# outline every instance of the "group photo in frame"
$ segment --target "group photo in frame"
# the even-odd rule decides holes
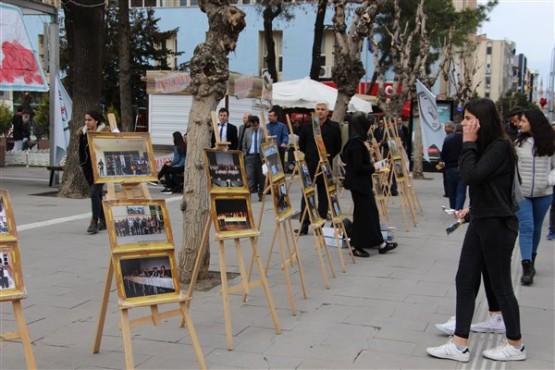
[[[7,190],[0,189],[0,242],[13,241],[17,239],[17,232],[13,210],[10,198]]]
[[[233,237],[256,236],[258,235],[253,219],[250,201],[250,195],[225,196],[213,196],[211,209],[216,231],[219,237]]]
[[[17,242],[16,242],[1,244],[0,247],[0,300],[9,299],[10,297],[17,296],[24,294],[22,275],[22,271],[20,263],[20,259],[18,255]]]
[[[94,179],[95,183],[122,182],[136,182],[157,181],[157,176],[153,149],[148,133],[120,133],[98,132],[89,132],[88,135],[91,148],[91,157]]]
[[[313,189],[312,191],[308,192],[305,193],[307,202],[306,203],[307,210],[312,216],[312,222],[317,224],[321,222],[322,220],[319,214],[316,204],[316,202],[315,193]]]
[[[113,260],[115,268],[118,293],[120,299],[132,302],[148,302],[178,296],[180,291],[180,286],[178,280],[174,252],[173,250],[164,252],[152,253],[141,253],[114,255]]]
[[[398,158],[394,158],[393,160],[393,164],[395,172],[395,174],[398,180],[403,179],[404,179],[405,175],[404,175],[402,159],[400,157]]]
[[[140,199],[122,200],[104,201],[103,203],[106,219],[106,224],[111,245],[115,252],[139,249],[166,248],[173,247],[174,243],[172,233],[171,226],[165,200],[160,199],[156,200]]]
[[[278,148],[276,143],[267,144],[267,143],[262,145],[262,149],[268,171],[271,181],[274,182],[279,179],[283,178],[285,176]]]
[[[205,155],[207,172],[209,188],[211,192],[218,192],[219,191],[227,193],[232,192],[241,193],[248,192],[246,175],[242,152],[237,150],[232,150],[224,151],[212,149],[205,149]]]
[[[273,198],[275,210],[279,221],[282,221],[286,219],[290,216],[295,213],[292,207],[291,201],[288,193],[287,186],[285,179],[282,180],[273,184]]]

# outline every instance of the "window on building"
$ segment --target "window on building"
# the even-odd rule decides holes
[[[490,97],[490,93],[489,92],[485,92],[485,97],[488,98]]]
[[[492,53],[492,47],[490,46],[489,45],[486,49],[486,53],[487,55],[491,55]]]

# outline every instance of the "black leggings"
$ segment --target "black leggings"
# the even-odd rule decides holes
[[[466,233],[461,252],[456,279],[457,296],[456,315],[456,326],[455,335],[462,338],[468,338],[475,307],[475,297],[479,288],[482,271],[485,264],[487,271],[483,278],[489,278],[491,289],[499,305],[506,328],[506,337],[511,340],[517,340],[521,339],[519,308],[512,286],[511,275],[511,259],[518,231],[518,222],[515,216],[501,218],[472,219]]]

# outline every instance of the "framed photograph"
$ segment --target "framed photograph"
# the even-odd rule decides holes
[[[334,185],[332,170],[330,165],[329,162],[325,161],[321,166],[321,169],[327,185],[329,187]]]
[[[250,194],[245,195],[230,195],[232,196],[217,195],[212,197],[212,215],[214,222],[217,235],[218,238],[235,238],[255,236],[259,235],[254,222],[250,201]]]
[[[158,248],[162,249],[173,248],[174,241],[173,240],[171,226],[165,200],[161,199],[157,200],[139,199],[104,201],[103,203],[106,220],[106,225],[111,245],[115,253],[133,250]]]
[[[313,114],[312,117],[312,123],[313,133],[316,137],[316,135],[321,136],[321,130],[318,118]]]
[[[97,183],[120,182],[134,183],[157,180],[156,168],[154,158],[154,154],[149,134],[147,133],[121,133],[99,132],[88,132],[87,136],[92,149],[91,156],[94,180]]]
[[[313,187],[313,184],[312,179],[309,172],[307,164],[304,160],[300,160],[299,162],[298,160],[299,169],[302,182],[303,188],[307,190]]]
[[[404,179],[405,175],[404,176],[403,165],[401,158],[395,158],[397,159],[393,159],[393,165],[395,173],[397,180],[399,180]]]
[[[338,199],[337,193],[334,191],[330,193],[331,208],[334,219],[335,218],[342,218],[343,216]]]
[[[0,245],[0,301],[8,300],[17,296],[25,295],[23,284],[21,264],[19,256],[17,242],[13,242]]]
[[[179,296],[180,290],[174,252],[173,250],[164,252],[146,253],[118,254],[113,255],[113,259],[119,298],[129,302],[151,304],[157,301],[161,301]]]
[[[321,135],[315,135],[315,140],[318,150],[320,157],[321,158],[319,159],[326,160],[328,159],[328,155],[323,138]]]
[[[291,202],[288,192],[286,182],[284,178],[278,182],[277,182],[272,185],[272,192],[273,196],[274,206],[278,220],[282,221],[286,219],[295,213],[293,208]]]
[[[0,189],[0,242],[14,241],[17,240],[17,232],[15,220],[12,206],[10,198],[7,190]]]
[[[310,214],[311,223],[315,224],[319,224],[323,221],[320,216],[318,210],[316,203],[315,194],[315,193],[313,189],[309,192],[305,192],[306,205],[307,209],[307,210]]]
[[[224,151],[213,149],[205,149],[205,156],[208,180],[209,189],[211,193],[249,193],[242,151],[232,150]]]
[[[280,179],[284,178],[284,172],[281,161],[277,144],[274,143],[270,144],[262,144],[262,148],[263,156],[266,162],[270,176],[272,183]]]

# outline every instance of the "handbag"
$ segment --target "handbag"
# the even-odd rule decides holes
[[[512,202],[513,210],[516,211],[519,209],[519,205],[524,199],[521,188],[521,182],[519,173],[517,165],[515,165],[514,178],[513,176],[512,192],[511,196],[512,198]]]

